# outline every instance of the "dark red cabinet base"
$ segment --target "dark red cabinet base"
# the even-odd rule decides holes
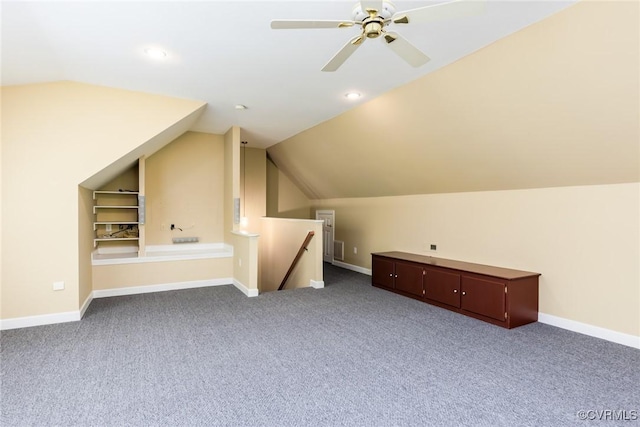
[[[538,321],[538,273],[502,268],[400,252],[372,253],[372,285],[378,287],[506,328],[512,328]]]

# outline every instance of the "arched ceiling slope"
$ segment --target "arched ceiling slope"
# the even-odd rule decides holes
[[[639,44],[639,2],[587,2],[583,1],[547,19],[520,31],[452,64],[268,148],[269,157],[312,199],[401,195],[638,182],[640,173]]]

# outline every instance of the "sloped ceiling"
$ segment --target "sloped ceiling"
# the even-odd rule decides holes
[[[26,186],[25,180],[38,176],[38,181],[56,182],[63,189],[63,182],[72,182],[74,190],[77,184],[90,189],[98,189],[131,166],[142,156],[149,156],[189,129],[207,106],[202,101],[174,98],[75,82],[63,81],[28,85],[21,85],[2,87],[2,137],[3,173]],[[69,163],[61,167],[63,160]]]
[[[589,2],[583,1],[547,19],[493,44],[448,66],[268,148],[269,157],[312,199],[382,196],[637,182],[640,174],[639,43],[639,2]]]
[[[443,67],[499,39],[568,7],[577,0],[486,0],[484,13],[474,16],[438,20],[430,23],[390,26],[390,31],[397,31],[430,56],[432,61],[418,68],[411,67],[378,40],[369,40],[335,73],[320,72],[321,67],[351,38],[358,34],[359,28],[292,30],[271,30],[271,19],[351,19],[356,0],[316,0],[86,1],[37,0],[33,1],[2,1],[0,32],[1,51],[0,80],[3,86],[67,80],[179,98],[203,100],[208,105],[191,130],[224,135],[233,125],[240,126],[251,147],[265,148],[346,111],[361,103]],[[393,2],[398,11],[449,2],[450,0],[398,0]],[[150,47],[161,48],[167,55],[154,60],[143,52]],[[363,96],[358,101],[349,101],[343,95],[350,91],[359,91]],[[250,108],[239,112],[234,104],[244,104]]]

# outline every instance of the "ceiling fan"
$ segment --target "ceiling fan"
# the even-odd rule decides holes
[[[396,12],[393,4],[389,1],[377,0],[362,0],[355,5],[352,20],[275,20],[271,21],[271,29],[308,29],[331,28],[348,28],[358,25],[362,27],[362,33],[350,39],[322,69],[322,71],[336,71],[357,49],[367,38],[377,38],[381,36],[381,40],[393,51],[413,67],[418,67],[428,62],[430,58],[400,35],[385,29],[391,24],[398,24],[421,23],[474,15],[481,13],[484,9],[484,0],[455,0],[404,11]]]

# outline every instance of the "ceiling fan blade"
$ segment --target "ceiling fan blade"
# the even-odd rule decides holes
[[[382,38],[385,44],[390,47],[393,51],[413,67],[418,67],[427,63],[430,59],[427,55],[411,44],[403,37],[396,33],[389,32],[385,32]]]
[[[312,29],[335,28],[342,28],[351,27],[356,23],[348,20],[344,21],[332,20],[271,20],[271,29]]]
[[[364,35],[360,34],[347,42],[322,69],[322,71],[329,72],[336,71],[357,49],[364,41]]]
[[[383,1],[381,0],[362,0],[360,1],[361,9],[362,11],[366,11],[367,9],[371,9],[376,10],[379,15],[382,11],[383,7]]]
[[[392,20],[395,24],[418,23],[431,22],[440,20],[444,20],[477,15],[484,12],[486,3],[484,0],[454,0],[449,2],[398,12],[393,15]]]

